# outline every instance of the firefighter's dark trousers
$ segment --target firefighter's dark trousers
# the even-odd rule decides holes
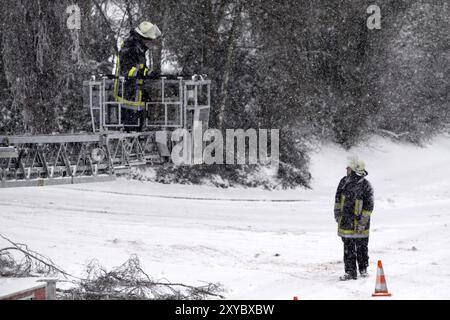
[[[342,238],[344,245],[344,254],[345,272],[355,277],[357,276],[357,271],[367,270],[369,260],[368,251],[368,246],[369,238]],[[356,268],[358,264],[358,269]]]

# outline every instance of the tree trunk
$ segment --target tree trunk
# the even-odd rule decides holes
[[[234,55],[236,47],[237,38],[237,34],[240,28],[241,22],[241,13],[243,5],[241,1],[234,9],[233,14],[233,19],[228,41],[226,60],[224,70],[224,74],[220,92],[219,112],[218,117],[218,123],[219,129],[224,129],[226,108],[229,92],[228,92],[232,69],[233,67]]]

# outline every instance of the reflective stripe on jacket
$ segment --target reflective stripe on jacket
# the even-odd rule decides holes
[[[349,177],[345,177],[340,181],[335,198],[335,213],[338,224],[338,236],[346,238],[365,238],[369,237],[370,227],[370,220],[374,205],[374,196],[373,189],[369,181],[364,178],[366,177],[360,177],[353,173]]]

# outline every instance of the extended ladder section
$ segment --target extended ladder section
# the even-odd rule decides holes
[[[0,187],[39,186],[61,184],[71,184],[89,182],[97,182],[114,179],[117,174],[128,172],[130,168],[150,164],[159,164],[163,162],[158,152],[155,140],[155,132],[133,133],[112,132],[107,134],[103,134],[53,135],[25,136],[16,136],[0,137],[0,141],[4,146],[0,148]]]
[[[110,180],[113,174],[114,169],[109,157],[107,148],[99,135],[56,135],[0,137],[2,144],[10,146],[0,148],[0,187],[31,186],[80,183],[93,180],[100,181]]]
[[[205,130],[208,125],[210,109],[210,81],[201,79],[187,80],[180,78],[170,80],[165,78],[147,81],[141,86],[142,102],[133,112],[140,109],[143,116],[136,117],[136,123],[122,122],[122,112],[129,112],[130,108],[123,99],[115,94],[115,87],[124,85],[124,79],[113,79],[103,78],[99,81],[93,80],[84,82],[83,91],[83,100],[90,113],[92,121],[92,133],[74,134],[0,136],[0,187],[37,186],[78,183],[111,180],[118,174],[128,171],[133,167],[151,164],[160,164],[168,161],[171,147],[169,133],[177,129],[192,130],[195,121],[201,121]]]

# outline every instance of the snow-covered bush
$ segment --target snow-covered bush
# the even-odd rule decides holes
[[[259,165],[250,165],[220,166],[216,165],[210,166],[176,166],[170,164],[154,168],[137,168],[133,169],[130,176],[133,179],[141,181],[151,181],[166,184],[176,183],[183,184],[198,184],[209,185],[221,188],[236,187],[263,188],[269,190],[285,188],[293,188],[301,186],[307,187],[310,179],[310,175],[306,170],[302,170],[286,164],[282,163],[278,169]]]

